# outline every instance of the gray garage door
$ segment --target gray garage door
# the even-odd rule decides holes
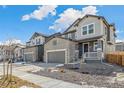
[[[65,51],[56,51],[54,52],[48,52],[48,57],[47,55],[48,59],[48,62],[51,63],[65,63]]]
[[[33,54],[25,54],[25,61],[33,61]]]

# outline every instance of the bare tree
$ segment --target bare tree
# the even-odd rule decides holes
[[[12,45],[13,47],[13,39],[9,39],[8,42],[9,52],[10,50],[9,60],[7,64],[7,79],[9,74],[10,81],[12,81],[12,64],[14,56],[14,51]],[[10,74],[9,72],[10,69]]]
[[[10,77],[10,80],[12,76],[12,59],[14,55],[12,46],[14,42],[13,42],[13,39],[10,39],[6,41],[5,43],[1,44],[1,47],[0,48],[1,48],[1,53],[3,58],[3,78],[5,78],[8,79],[8,75]],[[6,60],[7,58],[6,57],[8,56],[8,59],[9,59],[8,62],[6,63]],[[9,52],[9,55],[6,55],[7,50]],[[9,75],[10,75],[10,76]]]
[[[0,51],[1,51],[1,55],[3,63],[3,77],[1,78],[5,78],[5,55],[6,57],[4,49],[4,44],[1,44]]]

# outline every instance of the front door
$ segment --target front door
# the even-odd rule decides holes
[[[83,50],[84,54],[86,52],[88,52],[88,43],[84,43],[86,44],[83,44]]]

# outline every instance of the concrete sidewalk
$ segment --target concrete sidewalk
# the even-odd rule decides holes
[[[81,88],[82,86],[75,84],[67,82],[60,80],[54,79],[47,77],[37,75],[28,73],[26,72],[21,71],[14,69],[13,70],[13,75],[18,77],[24,80],[26,80],[40,86],[43,88]],[[0,69],[0,72],[3,72],[2,71],[2,69]],[[1,73],[0,73],[0,74],[3,74]]]

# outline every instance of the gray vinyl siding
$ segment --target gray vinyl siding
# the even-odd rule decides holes
[[[106,53],[114,52],[115,50],[115,41],[114,32],[112,28],[108,28],[103,22],[103,30],[104,34],[103,39],[103,51],[106,55]],[[109,44],[108,42],[109,41],[113,44]],[[107,28],[107,31],[104,29]]]
[[[102,33],[103,29],[102,31],[102,25],[103,25],[101,21],[103,20],[101,19],[100,19],[93,17],[90,17],[83,19],[79,24],[77,28],[77,33],[76,31],[77,37],[76,39],[78,40],[88,38],[99,36],[103,35],[103,31]],[[92,24],[93,23],[95,27],[94,26],[95,30],[94,28],[94,33],[93,34],[83,35],[82,34],[82,27],[87,25]]]
[[[59,38],[55,37],[57,38],[54,38],[47,42],[44,46],[44,59],[45,63],[47,61],[46,58],[47,53],[46,55],[47,51],[54,50],[66,49],[67,51],[67,63],[71,62],[72,61],[74,56],[75,56],[75,42],[74,42],[67,40]],[[57,44],[55,45],[53,45],[54,40],[57,40]]]
[[[90,17],[86,17],[79,22],[77,26],[76,24],[75,28],[74,25],[69,28],[67,32],[74,30],[76,30],[76,34],[75,32],[76,38],[75,38],[78,42],[78,40],[89,39],[87,38],[92,38],[100,36],[102,36],[101,41],[102,39],[102,45],[103,43],[102,48],[104,53],[107,53],[115,51],[115,38],[114,34],[115,32],[113,31],[113,27],[111,27],[106,23],[105,22],[102,18],[95,17],[89,16]],[[90,24],[94,24],[94,32],[93,34],[83,35],[82,34],[82,27],[89,25]],[[79,44],[79,57],[81,57],[81,53],[83,52],[82,50],[82,46],[83,45]],[[90,43],[92,44],[90,48],[91,51],[93,51],[93,47],[92,45],[94,44]],[[110,41],[110,43],[107,42]],[[84,40],[83,42],[85,42]],[[110,44],[111,43],[113,44]]]
[[[38,52],[37,47],[28,47],[24,49],[24,57],[25,61],[31,61],[32,62],[37,61],[37,55],[38,57],[37,50]],[[30,60],[27,58],[25,58],[29,56],[30,58],[31,54],[32,56],[31,60]]]
[[[43,61],[43,54],[44,50],[43,45],[39,45],[39,46],[28,47],[24,49],[24,58],[26,62],[27,61],[29,60],[29,61],[33,62],[38,61]],[[28,58],[25,58],[26,57],[30,56],[29,57],[32,55],[32,57],[30,61]],[[27,59],[28,59],[28,60],[27,60]]]

